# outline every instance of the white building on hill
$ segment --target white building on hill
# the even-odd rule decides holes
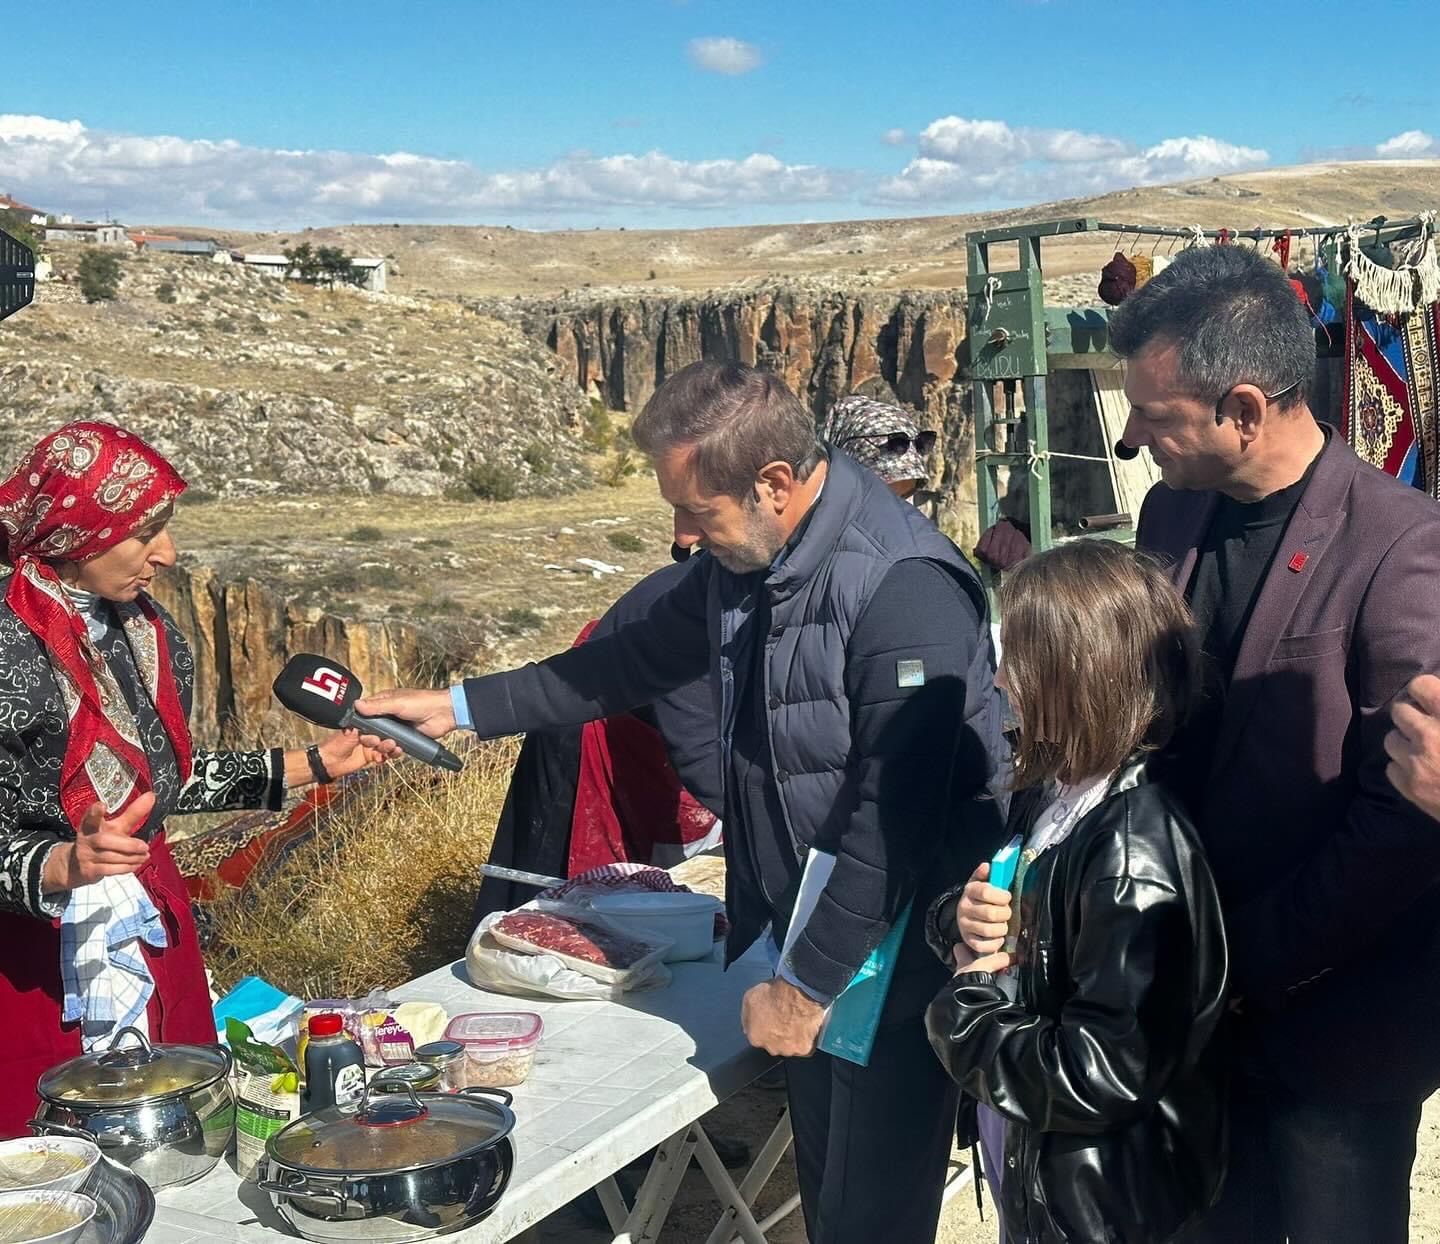
[[[384,258],[356,258],[351,260],[353,270],[363,278],[357,281],[358,287],[374,292],[386,292],[387,262]],[[240,253],[236,252],[235,259],[266,274],[282,278],[291,274],[291,262],[282,254]]]
[[[69,242],[102,245],[128,245],[128,240],[124,227],[115,223],[75,222],[63,219],[53,224],[47,224],[45,231],[46,243]]]

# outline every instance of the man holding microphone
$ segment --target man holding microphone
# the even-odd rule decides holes
[[[771,979],[746,994],[741,1021],[752,1044],[784,1057],[808,1236],[818,1244],[934,1238],[955,1116],[955,1090],[928,1049],[922,1012],[947,974],[925,947],[921,918],[908,923],[869,1066],[863,1068],[814,1051],[827,1008],[912,902],[916,909],[994,850],[1003,832],[1003,801],[987,798],[1005,752],[985,603],[977,578],[955,546],[871,473],[816,439],[811,415],[774,375],[733,364],[699,362],[680,371],[658,389],[631,429],[637,444],[653,460],[661,492],[674,509],[677,545],[705,545],[711,555],[638,621],[533,666],[469,681],[447,691],[394,691],[364,699],[361,713],[398,715],[435,738],[459,726],[488,737],[571,724],[629,710],[707,675],[716,708],[727,858],[728,964],[768,931],[773,949],[785,943],[805,858],[815,848],[836,857],[820,899]],[[883,1170],[888,1195],[874,1196],[873,1180]]]

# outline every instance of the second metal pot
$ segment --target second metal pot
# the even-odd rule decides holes
[[[510,1094],[498,1089],[469,1089],[457,1094],[418,1094],[406,1084],[397,1091],[365,1098],[360,1107],[331,1108],[295,1121],[267,1142],[268,1177],[260,1183],[286,1222],[305,1239],[326,1244],[411,1244],[473,1225],[491,1212],[509,1183],[514,1163]]]
[[[107,1157],[136,1173],[155,1191],[192,1182],[210,1171],[226,1151],[234,1135],[235,1103],[229,1081],[230,1053],[219,1045],[151,1045],[142,1032],[128,1027],[117,1034],[110,1050],[73,1059],[47,1072],[37,1087],[41,1102],[31,1128],[38,1133],[82,1134],[96,1142]]]

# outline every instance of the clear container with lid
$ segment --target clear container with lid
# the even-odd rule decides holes
[[[463,1077],[465,1087],[510,1087],[523,1083],[530,1073],[543,1031],[543,1023],[539,1015],[531,1012],[494,1012],[456,1015],[450,1022],[445,1033],[445,1040],[459,1043],[465,1050]]]

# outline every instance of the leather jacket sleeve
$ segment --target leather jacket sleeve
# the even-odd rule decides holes
[[[1179,1065],[1194,1016],[1185,982],[1159,978],[1157,964],[1184,965],[1193,961],[1195,942],[1185,905],[1174,889],[1124,876],[1094,880],[1083,889],[1078,934],[1071,947],[1069,970],[1074,990],[1058,1018],[1041,1016],[1008,999],[988,973],[961,973],[951,981],[932,1004],[926,1016],[930,1041],[945,1067],[963,1089],[1011,1119],[1041,1131],[1097,1134],[1140,1119],[1150,1112]],[[1043,958],[1050,950],[1044,945],[1029,949]]]

